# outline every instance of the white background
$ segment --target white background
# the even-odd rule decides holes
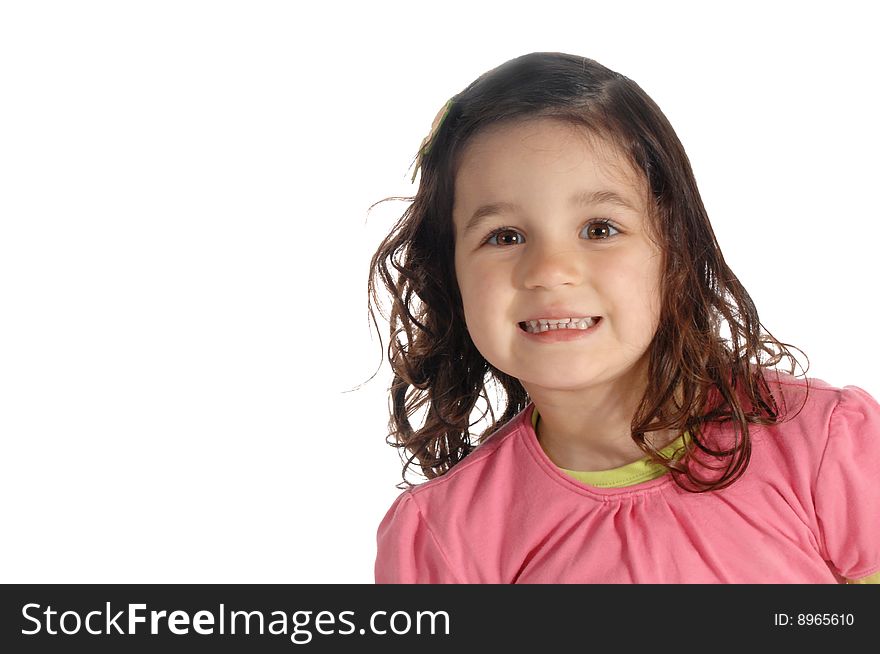
[[[396,450],[386,445],[389,367],[379,366],[383,352],[366,315],[367,264],[379,241],[406,205],[389,201],[368,214],[369,205],[387,196],[414,194],[408,167],[439,106],[483,72],[521,54],[545,49],[587,56],[637,81],[663,109],[685,145],[725,257],[757,303],[762,323],[779,339],[803,348],[812,360],[809,375],[880,394],[877,349],[878,213],[877,40],[867,3],[713,3],[551,2],[327,3],[283,2],[8,2],[0,10],[0,500],[0,582],[372,582],[376,528],[396,495],[401,466]]]

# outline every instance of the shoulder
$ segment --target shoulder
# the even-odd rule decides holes
[[[431,511],[437,505],[449,508],[460,505],[468,506],[478,490],[483,496],[501,481],[511,482],[515,477],[517,469],[522,467],[522,431],[528,428],[533,405],[531,404],[489,436],[465,458],[444,475],[421,484],[409,490],[416,503],[426,511]]]
[[[832,435],[847,432],[858,431],[862,420],[873,421],[880,406],[872,395],[859,386],[851,385],[839,387],[818,378],[795,377],[784,372],[771,371],[763,373],[781,420],[769,430],[777,437],[773,439],[783,444],[801,446],[805,444],[798,436],[810,436],[812,441],[823,449]],[[788,441],[779,441],[781,434],[790,437]]]
[[[865,463],[870,464],[872,457],[869,453],[880,451],[880,406],[868,392],[857,386],[836,386],[818,378],[795,377],[782,372],[765,371],[764,376],[780,420],[772,425],[750,425],[749,430],[754,446],[749,469],[765,478],[774,477],[780,482],[784,480],[800,489],[803,498],[810,498],[816,491],[817,479],[827,480],[826,485],[830,485],[833,479],[842,484],[844,479],[838,474],[830,474],[843,460],[859,451],[864,451],[867,456]],[[734,438],[729,428],[722,431],[728,440]]]
[[[393,511],[416,511],[429,512],[436,506],[450,507],[460,503],[469,504],[477,486],[486,486],[488,477],[511,474],[510,468],[518,463],[519,456],[517,452],[517,438],[526,427],[534,405],[530,405],[488,437],[460,462],[444,475],[421,483],[401,493],[394,502],[388,512],[389,516]]]
[[[485,525],[486,513],[497,507],[496,498],[517,481],[516,460],[522,455],[516,453],[516,438],[524,424],[527,408],[500,428],[446,474],[404,491],[396,498],[380,523],[377,533],[377,555],[375,573],[377,582],[408,582],[437,583],[456,582],[467,567],[452,535],[467,532],[476,524]]]
[[[796,377],[783,371],[772,370],[763,372],[763,376],[769,388],[780,396],[787,402],[802,402],[806,399],[808,408],[814,408],[836,404],[843,400],[857,399],[863,401],[876,402],[869,392],[856,385],[837,386],[817,377]]]

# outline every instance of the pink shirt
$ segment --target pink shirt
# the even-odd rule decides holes
[[[857,385],[838,388],[811,377],[809,400],[797,416],[772,428],[751,424],[752,458],[743,476],[724,490],[692,494],[677,487],[669,474],[635,485],[617,488],[592,487],[576,480],[557,467],[541,448],[531,423],[532,404],[498,430],[448,473],[403,492],[393,503],[377,530],[376,583],[840,583],[844,578],[859,579],[880,571],[880,405]],[[769,375],[770,389],[783,394],[791,416],[801,405],[805,382],[780,372],[781,390]],[[711,443],[730,443],[730,426],[713,424],[704,431]]]

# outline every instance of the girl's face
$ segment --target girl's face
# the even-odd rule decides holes
[[[551,118],[535,118],[487,128],[466,145],[456,177],[453,216],[455,239],[455,267],[469,334],[480,353],[496,368],[519,379],[533,398],[542,390],[578,390],[605,385],[606,390],[644,388],[648,348],[659,322],[659,294],[663,255],[648,237],[647,185],[618,152],[598,139],[586,139],[584,130]],[[594,327],[576,338],[563,340],[559,329],[543,337],[526,334],[519,323],[541,317],[601,317]]]

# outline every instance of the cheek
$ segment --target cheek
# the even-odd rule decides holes
[[[470,312],[475,304],[476,296],[479,291],[479,286],[474,284],[472,278],[465,273],[457,273],[458,287],[462,302],[463,307],[466,313]]]
[[[651,260],[648,267],[643,259],[618,270],[618,274],[613,277],[615,281],[612,296],[618,299],[618,308],[622,310],[620,317],[628,324],[632,333],[653,333],[659,320],[660,308],[660,300],[658,284],[659,272]]]
[[[642,328],[647,338],[652,338],[658,324],[661,311],[661,302],[659,282],[659,271],[653,271],[654,274],[646,276],[642,279],[640,289],[640,298],[644,318]]]
[[[463,278],[459,278],[459,285],[467,328],[475,342],[488,338],[493,334],[497,334],[499,328],[510,313],[511,296],[505,292],[502,281],[482,271],[472,268],[463,272]]]
[[[497,282],[488,271],[474,265],[458,267],[456,271],[463,302],[466,308],[478,309],[498,294],[492,290],[497,288]]]
[[[481,297],[482,291],[481,286],[476,280],[472,269],[456,265],[456,276],[464,314],[468,329],[472,331],[482,305]]]

